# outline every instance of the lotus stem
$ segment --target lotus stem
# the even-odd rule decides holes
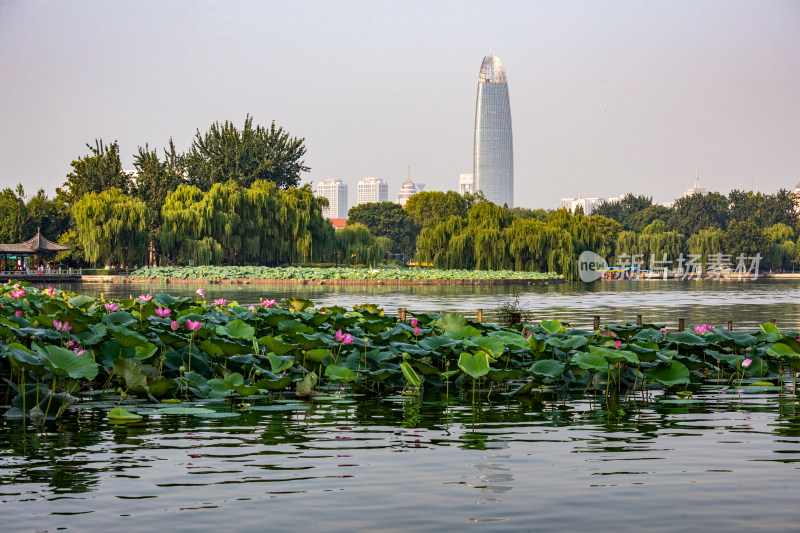
[[[43,428],[45,422],[46,422],[50,407],[52,400],[53,397],[55,393],[56,379],[55,374],[53,378],[52,388],[46,409],[43,422],[42,421],[42,426]],[[37,395],[38,393],[38,384],[37,386]]]

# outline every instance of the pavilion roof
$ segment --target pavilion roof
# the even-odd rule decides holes
[[[40,231],[37,231],[37,235],[26,241],[21,243],[9,244],[0,244],[0,254],[27,254],[41,252],[51,252],[69,251],[71,247],[53,242],[41,235]]]

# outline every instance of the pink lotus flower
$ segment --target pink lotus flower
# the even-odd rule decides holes
[[[660,332],[664,334],[668,331],[667,330],[665,327],[661,327],[663,328],[660,328]]]
[[[56,290],[54,289],[55,288],[51,286],[49,287],[43,291],[43,294],[52,297],[56,296]]]
[[[221,299],[215,299],[213,302],[214,305],[223,306],[227,303],[225,299],[223,298],[219,298]]]
[[[137,298],[140,302],[140,303],[144,304],[150,301],[153,297],[151,294],[146,294],[148,295],[141,295]]]
[[[25,290],[20,288],[21,289],[16,289],[11,291],[9,294],[12,297],[16,299],[23,297],[25,294]]]
[[[275,300],[263,300],[262,302],[262,306],[265,308],[270,308],[276,306],[276,304]]]
[[[248,308],[251,312],[255,313],[256,311],[256,307],[253,305],[249,305]]]
[[[421,330],[419,326],[418,326],[414,328],[413,332],[415,336],[419,336],[421,334]]]
[[[171,312],[169,308],[157,308],[155,311],[156,315],[163,318],[167,318],[169,317]]]
[[[104,304],[105,309],[109,312],[114,312],[119,310],[119,305],[113,302],[108,302]]]
[[[17,310],[19,311],[15,311],[15,316],[22,316],[22,311],[21,311]]]
[[[76,348],[74,351],[77,355],[81,355],[85,354],[85,350]]]
[[[744,394],[746,391],[744,389],[740,389],[736,392],[739,394]]]
[[[622,342],[619,340],[615,340],[614,345],[615,349],[619,350],[621,347]]]
[[[175,331],[179,329],[179,324],[177,321],[173,320],[170,326],[173,331]]]
[[[707,330],[705,325],[697,325],[699,326],[694,326],[694,330],[695,334],[700,335],[706,334]]]
[[[748,358],[742,362],[742,367],[744,368],[748,368],[752,363],[752,359]]]
[[[412,318],[411,321],[411,325],[413,326],[417,326],[418,322],[418,319],[414,318]]]
[[[343,334],[341,329],[336,332],[335,337],[336,340],[341,342],[344,345],[352,343],[354,339],[349,333],[345,333]]]
[[[201,298],[205,298],[205,295],[206,293],[204,289],[201,288],[196,290],[196,294],[198,294]]]
[[[65,321],[62,323],[61,321],[55,320],[54,320],[53,324],[55,329],[58,331],[63,332],[69,332],[72,328],[72,327],[69,323],[69,321]]]
[[[78,342],[70,340],[67,345],[67,348],[70,349],[80,348],[80,344]]]
[[[191,331],[195,331],[200,330],[203,324],[202,322],[198,321],[187,320],[186,324],[187,328]]]

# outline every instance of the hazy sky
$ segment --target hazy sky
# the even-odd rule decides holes
[[[353,202],[358,180],[371,175],[388,179],[393,200],[411,165],[412,180],[427,183],[427,190],[457,189],[459,172],[472,172],[473,129],[477,78],[483,56],[491,51],[500,57],[508,74],[515,150],[515,203],[527,207],[556,207],[560,198],[583,194],[609,197],[632,191],[662,201],[674,199],[692,184],[697,165],[702,186],[725,193],[734,188],[772,192],[800,182],[800,1],[502,1],[226,2],[195,1],[0,1],[0,187],[23,183],[30,194],[42,186],[50,193],[65,180],[70,161],[86,154],[85,142],[119,140],[125,168],[130,168],[137,145],[165,146],[170,137],[185,151],[197,129],[228,119],[240,126],[249,112],[259,124],[276,123],[307,142],[307,182],[333,177],[348,181]]]

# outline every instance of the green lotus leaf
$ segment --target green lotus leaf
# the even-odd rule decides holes
[[[690,371],[684,364],[673,359],[667,367],[661,365],[644,370],[644,375],[666,386],[669,386],[690,383]]]
[[[564,373],[565,365],[563,362],[556,360],[548,359],[544,359],[535,362],[530,368],[529,370],[534,376],[555,379],[559,378]]]
[[[293,359],[285,358],[271,353],[266,356],[271,366],[272,371],[274,374],[278,374],[292,367],[294,363]]]
[[[311,361],[317,363],[321,363],[324,359],[330,355],[330,350],[326,349],[315,349],[309,350],[306,354],[306,358]]]
[[[347,382],[355,380],[355,376],[352,370],[348,368],[340,366],[334,365],[328,365],[325,370],[325,375],[333,381],[340,382]]]
[[[447,332],[454,332],[467,325],[467,319],[463,315],[456,313],[447,313],[440,318],[436,323],[436,327],[443,328]]]
[[[544,320],[540,323],[542,328],[549,333],[554,334],[562,333],[566,331],[566,327],[558,320]]]
[[[121,408],[115,408],[107,413],[107,417],[109,420],[116,421],[130,422],[142,420],[143,417],[141,415],[132,413],[125,410]]]
[[[611,349],[598,346],[589,346],[589,351],[594,354],[604,357],[609,363],[614,364],[625,362],[633,364],[637,364],[639,360],[636,353],[630,351]]]
[[[141,366],[135,360],[124,358],[114,360],[114,373],[123,380],[127,389],[134,392],[143,393],[148,393],[149,389],[147,380],[147,376],[143,372]]]
[[[461,353],[458,363],[458,367],[465,373],[474,379],[476,379],[485,375],[489,372],[489,356],[485,352],[479,351],[478,353],[472,354],[465,352]]]
[[[93,380],[97,375],[99,370],[96,362],[86,353],[80,355],[73,351],[57,346],[52,345],[40,346],[33,342],[32,346],[38,355],[45,359],[55,375],[60,376],[68,376],[74,379],[84,379]]]
[[[299,347],[299,345],[285,342],[283,340],[268,336],[265,336],[260,338],[258,342],[269,350],[277,355],[283,355]]]
[[[594,353],[579,353],[571,357],[571,363],[578,365],[578,367],[584,370],[597,371],[597,372],[608,371],[609,364],[605,357],[602,355]]]
[[[168,415],[185,415],[208,414],[216,412],[212,409],[196,407],[168,407],[158,409],[159,414]]]
[[[281,390],[289,386],[293,382],[293,378],[290,374],[276,379],[262,379],[256,382],[256,386],[261,389],[272,390]]]
[[[413,368],[408,364],[410,363],[404,361],[400,365],[402,373],[407,382],[414,387],[419,387],[421,382],[421,378],[417,375]]]
[[[240,319],[236,319],[224,325],[218,326],[215,330],[217,334],[226,336],[233,339],[246,340],[248,341],[252,339],[255,333],[255,328]]]

